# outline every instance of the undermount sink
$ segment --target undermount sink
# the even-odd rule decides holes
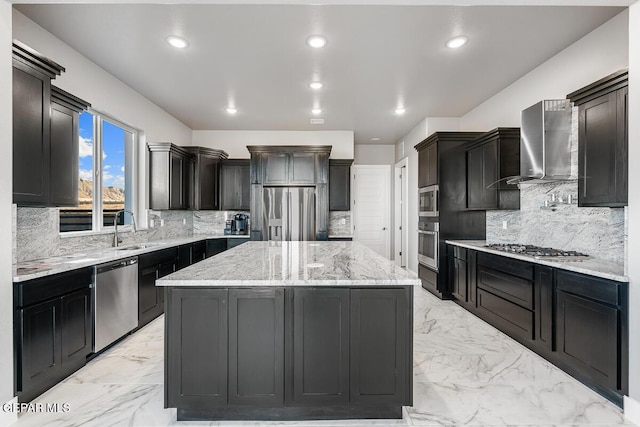
[[[137,245],[125,247],[117,247],[116,250],[133,250],[144,249],[148,247],[148,245],[144,245]]]

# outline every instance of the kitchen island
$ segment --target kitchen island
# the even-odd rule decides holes
[[[218,419],[233,420],[283,420],[373,418],[402,418],[402,406],[412,405],[413,288],[421,285],[418,278],[360,244],[352,242],[249,242],[159,280],[156,285],[166,287],[165,352],[165,408],[177,408],[178,420]]]

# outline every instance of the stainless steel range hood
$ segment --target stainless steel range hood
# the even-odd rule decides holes
[[[520,167],[521,176],[509,182],[519,182],[536,180],[543,181],[566,180],[571,179],[571,122],[572,106],[570,101],[566,99],[560,100],[544,100],[522,111],[521,120]]]

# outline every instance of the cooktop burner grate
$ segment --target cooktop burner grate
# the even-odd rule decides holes
[[[492,249],[501,251],[538,257],[567,258],[583,259],[589,257],[588,255],[575,251],[561,250],[552,248],[521,244],[490,244],[485,247]]]

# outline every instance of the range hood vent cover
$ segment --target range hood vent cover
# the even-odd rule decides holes
[[[515,182],[555,181],[571,179],[571,127],[572,105],[569,99],[543,100],[522,111],[521,120],[520,167],[521,176],[510,181]]]

